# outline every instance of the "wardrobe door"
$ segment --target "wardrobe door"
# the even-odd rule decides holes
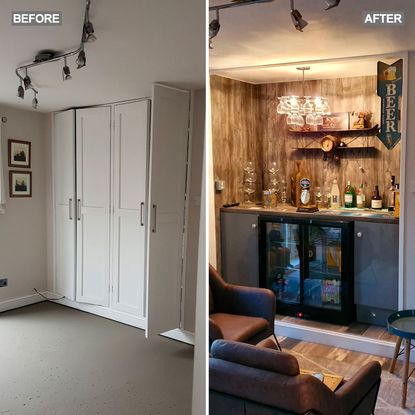
[[[157,334],[180,327],[181,291],[183,264],[183,254],[186,180],[189,132],[189,114],[190,96],[189,92],[156,84],[153,89],[151,147],[150,155],[149,206],[150,223],[148,257],[147,312],[147,328],[146,335]]]
[[[114,159],[113,163],[114,173],[114,208],[113,231],[113,283],[112,308],[139,316],[144,318],[145,280],[145,236],[147,179],[148,128],[149,124],[149,100],[137,102],[115,105]]]
[[[54,225],[54,290],[58,293],[66,297],[71,300],[75,300],[75,238],[76,232],[74,202],[75,204],[75,113],[74,109],[54,114],[53,168],[55,216]]]
[[[104,306],[109,306],[110,246],[110,161],[111,139],[110,129],[111,121],[111,108],[103,107],[76,110],[76,152],[77,196],[76,200],[77,212],[77,284],[76,301]]]

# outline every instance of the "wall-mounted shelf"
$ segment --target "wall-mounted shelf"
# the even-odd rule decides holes
[[[360,151],[364,150],[369,151],[377,151],[377,148],[372,146],[355,146],[351,147],[343,146],[340,146],[336,147],[335,151]],[[302,151],[318,151],[323,152],[322,148],[316,147],[295,147],[297,148],[293,148],[293,150]]]
[[[379,128],[380,127],[376,124],[375,126],[369,128],[357,129],[335,129],[331,130],[327,129],[321,130],[298,130],[290,129],[288,130],[290,133],[303,134],[303,135],[312,134],[345,133],[343,134],[356,133],[361,133],[363,132],[368,133],[372,132],[374,133],[378,132]]]

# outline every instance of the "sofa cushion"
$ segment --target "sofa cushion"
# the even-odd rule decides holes
[[[243,342],[251,338],[262,331],[268,329],[268,321],[263,318],[237,315],[222,313],[213,313],[209,317],[221,330],[225,339],[236,341]]]
[[[259,347],[247,344],[225,340],[217,340],[212,343],[211,353],[212,357],[247,366],[274,372],[289,376],[295,376],[299,374],[299,365],[297,359],[293,356],[287,353],[271,349],[272,348]]]

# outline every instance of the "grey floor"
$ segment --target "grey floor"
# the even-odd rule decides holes
[[[147,341],[141,330],[76,310],[45,302],[39,304],[0,314],[0,414],[15,415],[122,415],[191,414],[193,347],[158,336]]]

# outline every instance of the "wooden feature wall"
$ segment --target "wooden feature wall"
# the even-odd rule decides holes
[[[219,209],[224,203],[242,202],[243,165],[248,160],[252,160],[257,167],[258,176],[257,191],[257,200],[261,201],[264,178],[263,173],[269,162],[276,161],[280,170],[280,178],[286,178],[290,195],[289,178],[295,171],[295,160],[303,160],[306,169],[310,174],[314,186],[320,186],[322,191],[330,189],[333,179],[337,178],[341,193],[349,179],[356,188],[362,181],[366,188],[366,199],[370,200],[375,184],[379,185],[380,192],[386,195],[392,173],[399,183],[400,157],[400,143],[392,150],[387,150],[377,137],[373,135],[368,137],[364,134],[358,139],[354,133],[340,137],[351,147],[367,147],[367,149],[344,152],[339,162],[323,159],[322,151],[300,151],[294,149],[301,147],[317,147],[324,134],[307,135],[289,132],[284,115],[276,114],[277,97],[284,95],[299,95],[322,96],[328,98],[332,112],[372,111],[372,125],[379,123],[380,113],[380,100],[376,93],[376,77],[372,76],[306,81],[303,88],[302,82],[296,82],[255,85],[211,75],[210,82],[211,92],[212,138],[214,173],[215,180],[225,180],[225,191],[215,193],[216,223],[218,246],[218,265],[220,263]]]

